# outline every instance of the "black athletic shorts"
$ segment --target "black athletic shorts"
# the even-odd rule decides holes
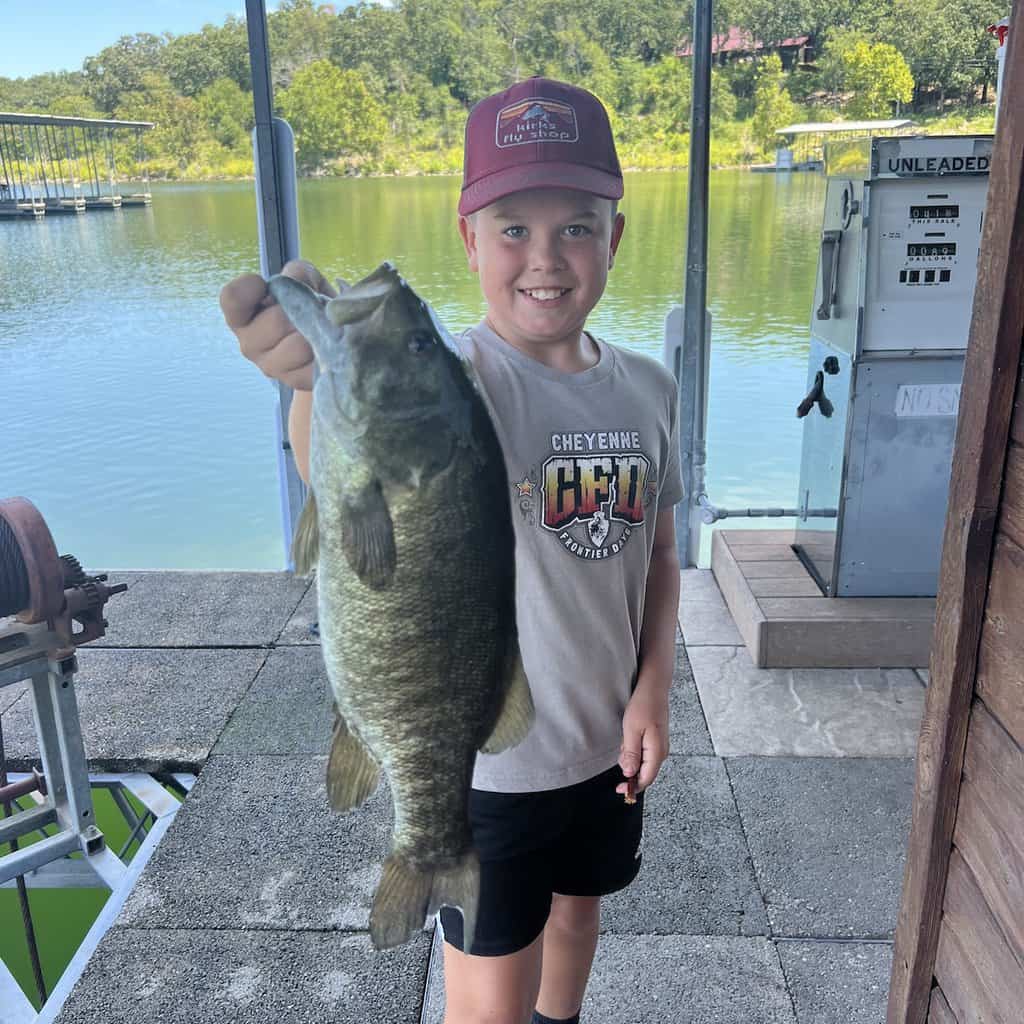
[[[501,956],[526,948],[542,932],[550,911],[553,893],[590,897],[606,895],[626,887],[635,878],[641,865],[643,794],[630,806],[616,788],[625,778],[618,765],[574,786],[541,792],[503,793],[470,790],[470,821],[481,864],[481,887],[472,955]],[[445,940],[461,951],[463,947],[462,917],[459,910],[444,906],[439,914]]]

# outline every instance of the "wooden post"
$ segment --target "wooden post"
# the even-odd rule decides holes
[[[901,908],[896,931],[887,1024],[924,1024],[928,1009],[963,762],[969,708],[974,690],[977,658],[1014,396],[1018,380],[1024,324],[1024,107],[1024,0],[1014,2],[992,163],[969,342],[967,350],[939,584],[930,681],[918,749],[917,778]]]

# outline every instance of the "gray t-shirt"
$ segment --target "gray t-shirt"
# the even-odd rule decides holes
[[[575,375],[558,371],[527,357],[483,323],[461,335],[460,346],[477,371],[506,459],[516,541],[516,603],[520,648],[536,711],[536,721],[523,743],[496,755],[477,755],[473,787],[496,792],[538,791],[569,786],[606,770],[618,761],[622,737],[622,717],[635,682],[647,576],[658,510],[671,507],[683,497],[678,461],[677,390],[671,373],[651,358],[595,340],[601,354],[597,365]]]

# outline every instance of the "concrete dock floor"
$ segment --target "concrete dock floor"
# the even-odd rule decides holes
[[[323,782],[332,717],[319,648],[307,629],[316,614],[310,585],[283,573],[111,573],[131,587],[108,605],[109,632],[103,640],[80,650],[76,686],[89,766],[98,771],[190,770],[200,777],[58,1017],[58,1024],[200,1024],[204,1022],[441,1024],[444,987],[430,932],[399,950],[377,955],[366,933],[369,905],[386,851],[391,811],[386,785],[362,809],[344,817],[329,811]],[[760,670],[753,667],[709,571],[686,570],[683,579],[669,759],[647,797],[643,869],[633,887],[607,900],[595,966],[581,1019],[589,1024],[673,1021],[682,1024],[882,1024],[913,789],[913,763],[926,676],[909,670]],[[2,708],[11,769],[26,768],[36,757],[30,698],[7,690]]]

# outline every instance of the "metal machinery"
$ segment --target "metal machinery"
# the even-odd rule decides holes
[[[808,394],[797,410],[804,422],[796,547],[802,561],[827,596],[935,596],[965,351],[967,345],[992,145],[992,137],[903,137],[840,142],[826,148],[827,189],[816,289],[811,316]]]
[[[0,1021],[4,1024],[51,1024],[98,943],[120,909],[153,849],[169,826],[194,778],[181,773],[159,779],[143,773],[88,773],[76,696],[77,648],[106,634],[105,603],[127,589],[126,584],[108,585],[106,575],[88,575],[72,555],[59,556],[48,527],[35,506],[24,498],[0,499],[0,709],[11,705],[10,695],[31,703],[41,767],[9,773],[2,726],[0,730],[0,887],[17,887],[28,950],[41,1010],[37,1014],[8,967],[0,959]],[[70,889],[99,886],[111,890],[108,900],[56,984],[47,990],[27,893],[32,888]],[[110,848],[96,821],[92,791],[104,789],[132,832],[120,850]],[[141,815],[132,806],[129,795],[143,808]],[[27,683],[27,694],[16,692]]]

